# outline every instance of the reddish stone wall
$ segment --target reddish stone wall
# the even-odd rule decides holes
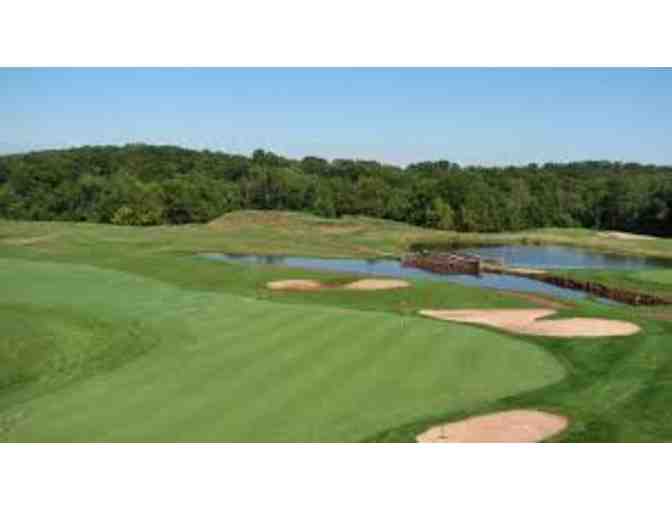
[[[537,275],[527,275],[526,277],[534,279],[560,287],[583,291],[595,295],[615,301],[633,305],[667,305],[672,304],[672,300],[628,290],[612,288],[596,282],[575,280],[567,277],[548,274],[541,274]]]
[[[415,267],[438,273],[455,273],[480,274],[480,259],[476,257],[466,255],[451,253],[435,253],[427,255],[409,255],[402,259],[402,266],[407,267]]]

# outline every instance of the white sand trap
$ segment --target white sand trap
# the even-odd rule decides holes
[[[274,290],[294,290],[307,291],[320,290],[324,286],[319,282],[314,280],[302,279],[295,279],[293,280],[288,280],[272,281],[267,284],[267,288]]]
[[[325,285],[316,280],[302,279],[297,279],[293,280],[283,280],[270,282],[266,285],[269,289],[278,290],[315,291],[325,289],[367,290],[386,290],[409,287],[409,283],[403,280],[385,279],[363,279],[355,281],[345,285]]]
[[[568,427],[569,421],[566,417],[535,410],[512,410],[468,418],[464,420],[436,426],[417,436],[417,442],[444,443],[469,442],[537,442],[555,435]]]
[[[361,279],[343,286],[344,289],[357,290],[382,290],[403,288],[410,287],[409,283],[403,280],[387,279]]]
[[[635,324],[624,321],[590,318],[579,318],[548,320],[538,320],[550,315],[555,314],[556,310],[540,308],[541,309],[500,309],[492,310],[472,309],[450,310],[420,310],[421,315],[438,319],[457,322],[486,325],[502,329],[511,332],[531,335],[561,337],[594,337],[625,336],[637,333],[641,329]]]

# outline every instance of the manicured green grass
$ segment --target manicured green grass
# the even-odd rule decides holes
[[[0,277],[5,285],[0,305],[3,321],[15,319],[16,305],[33,307],[33,327],[5,337],[38,349],[51,343],[66,360],[85,352],[93,337],[131,337],[138,331],[125,329],[136,323],[150,336],[160,338],[158,346],[115,370],[98,370],[95,375],[20,401],[7,390],[0,396],[0,406],[11,400],[5,414],[20,417],[4,433],[10,441],[354,441],[410,420],[417,420],[438,409],[448,412],[558,382],[564,374],[563,366],[541,348],[491,331],[378,312],[363,312],[332,307],[278,304],[221,293],[191,291],[130,274],[79,265],[0,259]],[[13,365],[31,372],[37,361],[29,355],[14,360]],[[52,308],[55,313],[43,315],[39,310]],[[118,349],[124,353],[127,345],[117,344]],[[69,310],[61,321],[60,309]]]
[[[4,368],[0,382],[0,438],[13,441],[164,440],[356,441],[361,440],[412,441],[416,434],[431,424],[475,413],[524,406],[564,413],[572,419],[568,432],[554,439],[573,441],[672,441],[672,325],[649,310],[625,306],[611,307],[586,300],[560,316],[595,316],[635,321],[643,332],[628,338],[562,340],[512,336],[481,327],[445,323],[416,317],[418,308],[507,307],[537,306],[510,294],[427,281],[415,281],[410,289],[375,292],[328,291],[313,293],[271,292],[264,287],[268,280],[307,277],[341,281],[347,276],[285,268],[232,265],[193,257],[198,252],[237,252],[366,257],[402,253],[409,243],[422,239],[452,239],[454,234],[422,230],[391,222],[354,218],[336,221],[289,213],[235,213],[209,226],[138,228],[66,223],[0,222],[0,362]],[[629,241],[614,240],[586,231],[542,231],[512,235],[513,242],[570,243],[636,253]],[[602,272],[612,283],[668,289],[672,271]],[[647,250],[672,253],[669,240],[651,240]],[[468,236],[469,240],[507,241],[508,236]]]
[[[665,298],[672,299],[672,269],[652,269],[628,271],[622,270],[605,270],[583,269],[556,271],[559,274],[564,274],[576,279],[581,280],[598,282],[608,286],[661,296]]]
[[[158,343],[158,339],[142,329],[137,323],[118,318],[113,322],[103,320],[101,316],[80,314],[64,302],[35,305],[32,299],[22,302],[16,301],[12,295],[6,295],[1,301],[2,333],[0,340],[0,392],[10,390],[30,383],[41,387],[68,380],[100,370],[117,366],[125,361],[145,352]],[[13,291],[9,283],[4,289],[8,292]]]
[[[672,287],[672,271],[666,270],[646,270],[636,272],[632,275],[634,279],[639,280],[645,282],[649,282],[657,284],[667,285]]]
[[[553,440],[572,442],[672,442],[672,394],[669,389],[672,382],[672,324],[664,321],[645,320],[640,315],[629,317],[645,327],[643,333],[631,337],[588,340],[537,340],[539,344],[564,362],[568,374],[561,383],[525,394],[503,399],[493,405],[477,406],[466,408],[457,413],[434,416],[430,419],[413,421],[373,436],[368,440],[379,441],[412,441],[416,435],[433,424],[460,419],[471,415],[515,408],[533,408],[546,410],[570,417],[571,423],[569,429]],[[628,313],[618,314],[601,311],[603,315],[626,320]],[[594,316],[599,315],[586,309],[583,313]]]
[[[672,300],[672,269],[653,269],[629,271],[617,270],[572,269],[557,272],[579,280],[597,282],[611,287],[629,290],[646,294],[653,295]],[[672,305],[650,307],[642,307],[638,309],[639,316],[667,321],[672,321]]]

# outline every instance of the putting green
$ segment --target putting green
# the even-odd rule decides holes
[[[17,375],[0,388],[0,435],[9,441],[358,441],[377,432],[428,416],[447,413],[554,383],[564,377],[564,368],[542,348],[499,333],[468,326],[378,312],[367,312],[323,306],[273,303],[224,293],[188,290],[137,275],[80,265],[0,259],[0,323],[14,325],[0,329],[0,356],[14,360]]]

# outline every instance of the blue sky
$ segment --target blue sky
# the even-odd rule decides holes
[[[622,69],[0,69],[0,153],[88,144],[160,143],[246,154],[259,147],[293,157],[311,156],[367,158],[401,164],[426,159],[447,159],[465,164],[500,164],[587,159],[605,159],[672,164],[672,70]]]

